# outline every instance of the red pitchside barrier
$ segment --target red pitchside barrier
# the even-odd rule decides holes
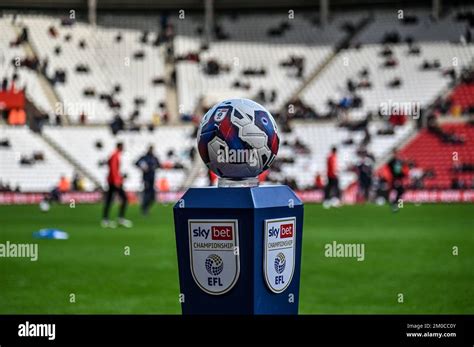
[[[413,191],[408,190],[403,197],[404,202],[413,203],[474,203],[474,190],[443,190],[439,191],[431,190],[419,190]],[[38,204],[44,198],[44,193],[27,193],[5,192],[0,192],[0,205]],[[65,204],[73,202],[77,204],[86,203],[97,203],[101,201],[103,196],[101,192],[69,192],[61,195],[61,202]],[[302,191],[296,193],[305,203],[318,203],[322,202],[324,195],[322,191],[317,190],[311,191]],[[162,192],[157,194],[157,200],[162,203],[175,203],[180,199],[184,192]],[[344,194],[343,201],[347,204],[354,204],[356,201],[354,192],[349,191]],[[134,192],[129,192],[128,195],[131,203],[135,203],[139,201],[139,195]]]

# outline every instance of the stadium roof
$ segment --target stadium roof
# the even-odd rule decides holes
[[[97,6],[98,10],[122,10],[126,9],[147,10],[154,9],[158,10],[163,9],[174,9],[178,8],[189,9],[202,9],[204,6],[204,0],[97,0]],[[215,0],[214,5],[216,9],[225,9],[240,8],[244,9],[259,8],[304,7],[319,7],[319,0],[241,0],[237,1],[233,0]],[[59,9],[87,9],[88,0],[2,0],[0,8]],[[431,6],[432,0],[342,0],[328,0],[330,7],[345,8],[380,6],[414,6],[418,5]],[[444,1],[444,5],[467,4],[469,1],[455,0]]]

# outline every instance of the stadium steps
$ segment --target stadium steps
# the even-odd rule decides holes
[[[93,175],[83,166],[70,155],[58,144],[51,138],[43,132],[44,133],[39,133],[43,140],[62,157],[72,165],[76,170],[79,173],[84,177],[88,179],[93,182],[96,187],[102,187],[101,183],[97,180],[95,176]]]
[[[418,151],[424,146],[430,148],[433,153],[438,153],[437,150],[438,144],[426,140],[426,138],[430,136],[425,129],[421,129],[421,130],[414,128],[412,132],[398,142],[394,148],[398,148],[400,153],[405,157],[411,159],[420,160],[425,169],[435,156],[426,154],[419,157],[416,153]],[[464,115],[459,117],[439,117],[437,121],[442,127],[446,127],[451,130],[464,130],[465,124],[467,124],[469,120],[468,116]],[[453,91],[457,90],[459,85],[454,87],[449,86],[443,89],[433,100],[441,99],[445,99],[453,94]],[[384,165],[391,159],[391,155],[390,151],[387,155],[377,160],[375,167],[377,172]],[[424,112],[425,115],[430,114],[434,111],[435,102],[433,102]],[[444,174],[447,169],[445,167],[436,167],[436,171],[443,171]],[[428,185],[438,184],[438,180],[434,179]],[[443,183],[447,189],[448,185],[446,180],[443,180]],[[428,118],[424,117],[423,122],[425,127],[427,119]],[[444,148],[438,149],[439,153],[444,152]],[[416,146],[420,146],[417,150]],[[468,144],[472,147],[472,144]]]
[[[52,86],[46,78],[40,73],[36,72],[37,77],[40,85],[43,90],[48,101],[50,105],[51,109],[56,110],[56,105],[59,105],[61,102],[56,92]],[[27,56],[39,58],[39,56],[31,40],[28,40],[23,46]],[[71,124],[67,116],[61,112],[60,115],[62,119],[63,124]],[[13,28],[18,35],[20,34],[20,29],[17,25],[12,25]]]
[[[196,156],[191,168],[186,178],[180,188],[183,191],[192,186],[193,184],[200,175],[205,167],[201,159]]]
[[[310,75],[300,86],[293,94],[289,99],[287,103],[282,107],[284,107],[293,100],[299,98],[305,89],[314,81],[318,79],[320,74],[332,61],[338,54],[342,50],[351,42],[353,38],[357,36],[374,18],[368,17],[364,18],[358,23],[354,32],[339,43],[338,43],[334,49],[328,56]],[[284,108],[281,112],[287,112]]]
[[[176,71],[176,67],[174,61],[171,59],[165,59],[165,78],[167,82],[166,89],[166,102],[167,110],[171,124],[177,124],[180,122],[179,115],[179,108],[177,92],[177,88],[175,83],[173,83],[172,76],[173,71]],[[166,51],[161,54],[166,55]],[[160,48],[163,49],[163,47]]]
[[[412,130],[413,131],[411,131],[397,143],[393,146],[394,150],[396,148],[403,148],[416,138],[418,134],[418,130],[414,126]],[[379,170],[380,168],[392,158],[392,151],[388,151],[383,157],[379,158],[378,159],[375,164],[375,171]]]
[[[295,92],[290,98],[289,101],[293,100],[299,97],[302,92],[304,91],[307,86],[311,84],[313,80],[316,80],[321,72],[322,71],[326,68],[337,54],[337,50],[334,50],[316,69],[309,77]],[[283,110],[283,112],[285,111],[287,110]]]
[[[398,142],[394,147],[401,149],[408,147],[409,144],[413,142],[420,132],[415,126],[412,131],[405,137]],[[463,116],[456,118],[452,117],[446,118],[442,117],[438,119],[439,124],[450,123],[459,123],[463,124],[468,121],[469,117],[465,116]],[[447,96],[452,95],[453,91],[457,89],[457,87],[452,87],[448,86],[442,90],[437,96],[433,98],[433,102],[434,101],[440,98],[444,100]],[[378,170],[391,159],[393,153],[389,152],[383,157],[378,159],[375,166],[376,170]],[[434,102],[424,111],[424,115],[431,114],[434,110],[435,103]],[[423,122],[423,127],[427,126],[426,125],[427,119],[428,118],[424,117]]]

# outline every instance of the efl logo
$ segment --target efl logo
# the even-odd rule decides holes
[[[233,238],[233,230],[232,226],[213,226],[211,227],[212,235],[212,240],[232,240]]]
[[[216,122],[220,122],[221,121],[226,117],[229,110],[228,108],[220,108],[216,110],[216,114],[215,114],[214,118]]]
[[[291,283],[294,272],[295,265],[296,239],[297,235],[296,230],[296,217],[289,217],[285,218],[269,219],[265,220],[265,231],[266,229],[264,244],[264,272],[265,280],[269,289],[275,293],[282,293]]]
[[[188,221],[191,273],[196,284],[205,292],[212,295],[220,295],[225,293],[232,289],[238,279],[240,271],[240,254],[236,251],[239,245],[238,242],[238,220],[234,219],[227,220],[223,219],[219,219],[203,220],[197,219]]]
[[[281,227],[280,237],[283,238],[289,238],[293,237],[293,224],[282,224]]]

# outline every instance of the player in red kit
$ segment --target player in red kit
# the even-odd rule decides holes
[[[340,196],[341,194],[339,186],[339,182],[337,173],[337,148],[332,146],[331,152],[327,159],[327,183],[325,189],[325,199],[322,205],[326,208],[333,206],[339,207],[340,203]]]
[[[116,227],[116,223],[109,219],[110,208],[115,194],[117,193],[121,201],[119,212],[118,224],[128,228],[132,227],[132,221],[125,219],[125,213],[128,201],[126,194],[123,188],[123,177],[120,171],[120,166],[121,154],[123,151],[123,143],[118,143],[115,150],[110,157],[108,161],[109,174],[108,175],[108,189],[105,195],[105,204],[103,214],[102,227]]]

